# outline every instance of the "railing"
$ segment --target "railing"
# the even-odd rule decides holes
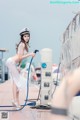
[[[62,42],[61,45],[62,43],[61,50],[61,54],[60,58],[61,62],[61,67],[63,70],[64,71],[66,70],[67,71],[71,69],[74,69],[80,66],[80,12],[78,12],[72,20],[66,29],[62,36],[61,41]]]
[[[3,53],[7,51],[6,49],[0,49],[0,82],[4,82],[5,80],[5,65],[4,64]]]
[[[63,42],[62,40],[63,44],[65,41],[73,36],[74,32],[76,32],[77,29],[80,28],[80,13],[79,11],[70,23],[63,34]]]

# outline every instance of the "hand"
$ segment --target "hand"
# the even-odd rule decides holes
[[[19,66],[18,65],[17,69],[20,74],[21,70]]]
[[[35,53],[32,52],[31,55],[33,57],[35,57]]]

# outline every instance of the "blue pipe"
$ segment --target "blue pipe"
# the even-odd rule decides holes
[[[33,105],[31,106],[36,105],[36,102],[27,103],[28,101],[29,88],[29,80],[30,68],[33,60],[33,56],[30,61],[30,63],[28,71],[27,84],[27,90],[25,103],[22,105],[21,104],[22,107],[21,108],[17,110],[18,109],[14,110],[8,110],[10,109],[6,110],[0,110],[1,111],[6,111],[13,112],[22,110],[25,106],[29,105]],[[7,105],[4,105],[0,106],[1,107],[5,108],[4,107],[6,108],[7,107],[13,107],[15,106]],[[37,54],[35,53],[39,52],[39,50],[35,50],[34,53]]]

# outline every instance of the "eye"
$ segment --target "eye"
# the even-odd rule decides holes
[[[28,36],[23,36],[26,37]]]

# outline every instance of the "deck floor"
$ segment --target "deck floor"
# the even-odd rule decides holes
[[[50,112],[49,110],[45,110],[31,109],[30,106],[26,106],[23,110],[15,112],[8,112],[9,116],[9,120],[49,120],[50,118]],[[0,105],[12,105],[11,101],[12,99],[12,82],[9,80],[4,83],[1,83],[0,86]],[[38,96],[38,88],[33,85],[31,86],[30,87],[29,94],[30,92],[29,97],[31,99],[36,99]],[[24,104],[25,96],[26,96],[26,92],[27,91],[23,90],[21,91],[20,92],[20,103],[23,104]],[[10,107],[4,108],[0,107],[0,110],[4,110],[4,109],[8,110],[6,109],[10,109],[12,110],[16,108],[10,108],[12,107],[8,108]],[[3,112],[5,111],[0,111],[1,114],[3,113],[1,112],[5,113]],[[4,120],[5,119],[0,118],[0,120]]]
[[[54,114],[51,114],[50,110],[46,110],[34,109],[30,108],[30,106],[26,106],[23,110],[15,112],[8,112],[9,118],[5,119],[4,119],[1,117],[2,113],[5,113],[2,111],[0,111],[0,120],[69,120],[70,119],[66,119],[64,116],[63,119],[61,118],[63,117],[58,116],[57,119],[54,118],[56,117],[52,115]],[[0,105],[12,105],[11,101],[12,99],[12,82],[9,80],[4,83],[1,83],[0,86]],[[78,99],[73,100],[73,101],[71,105],[71,111],[73,108],[73,113],[77,113],[75,114],[79,116],[80,114],[79,107],[80,109],[80,100],[77,100],[80,99],[80,96]],[[38,96],[38,89],[39,88],[35,87],[35,85],[31,85],[30,87],[29,94],[29,98],[32,99],[36,99]],[[23,104],[24,104],[24,102],[26,94],[26,90],[22,90],[20,93],[20,103]],[[16,109],[14,108],[4,108],[0,107],[0,110],[9,109]],[[76,118],[75,120],[77,120]]]

